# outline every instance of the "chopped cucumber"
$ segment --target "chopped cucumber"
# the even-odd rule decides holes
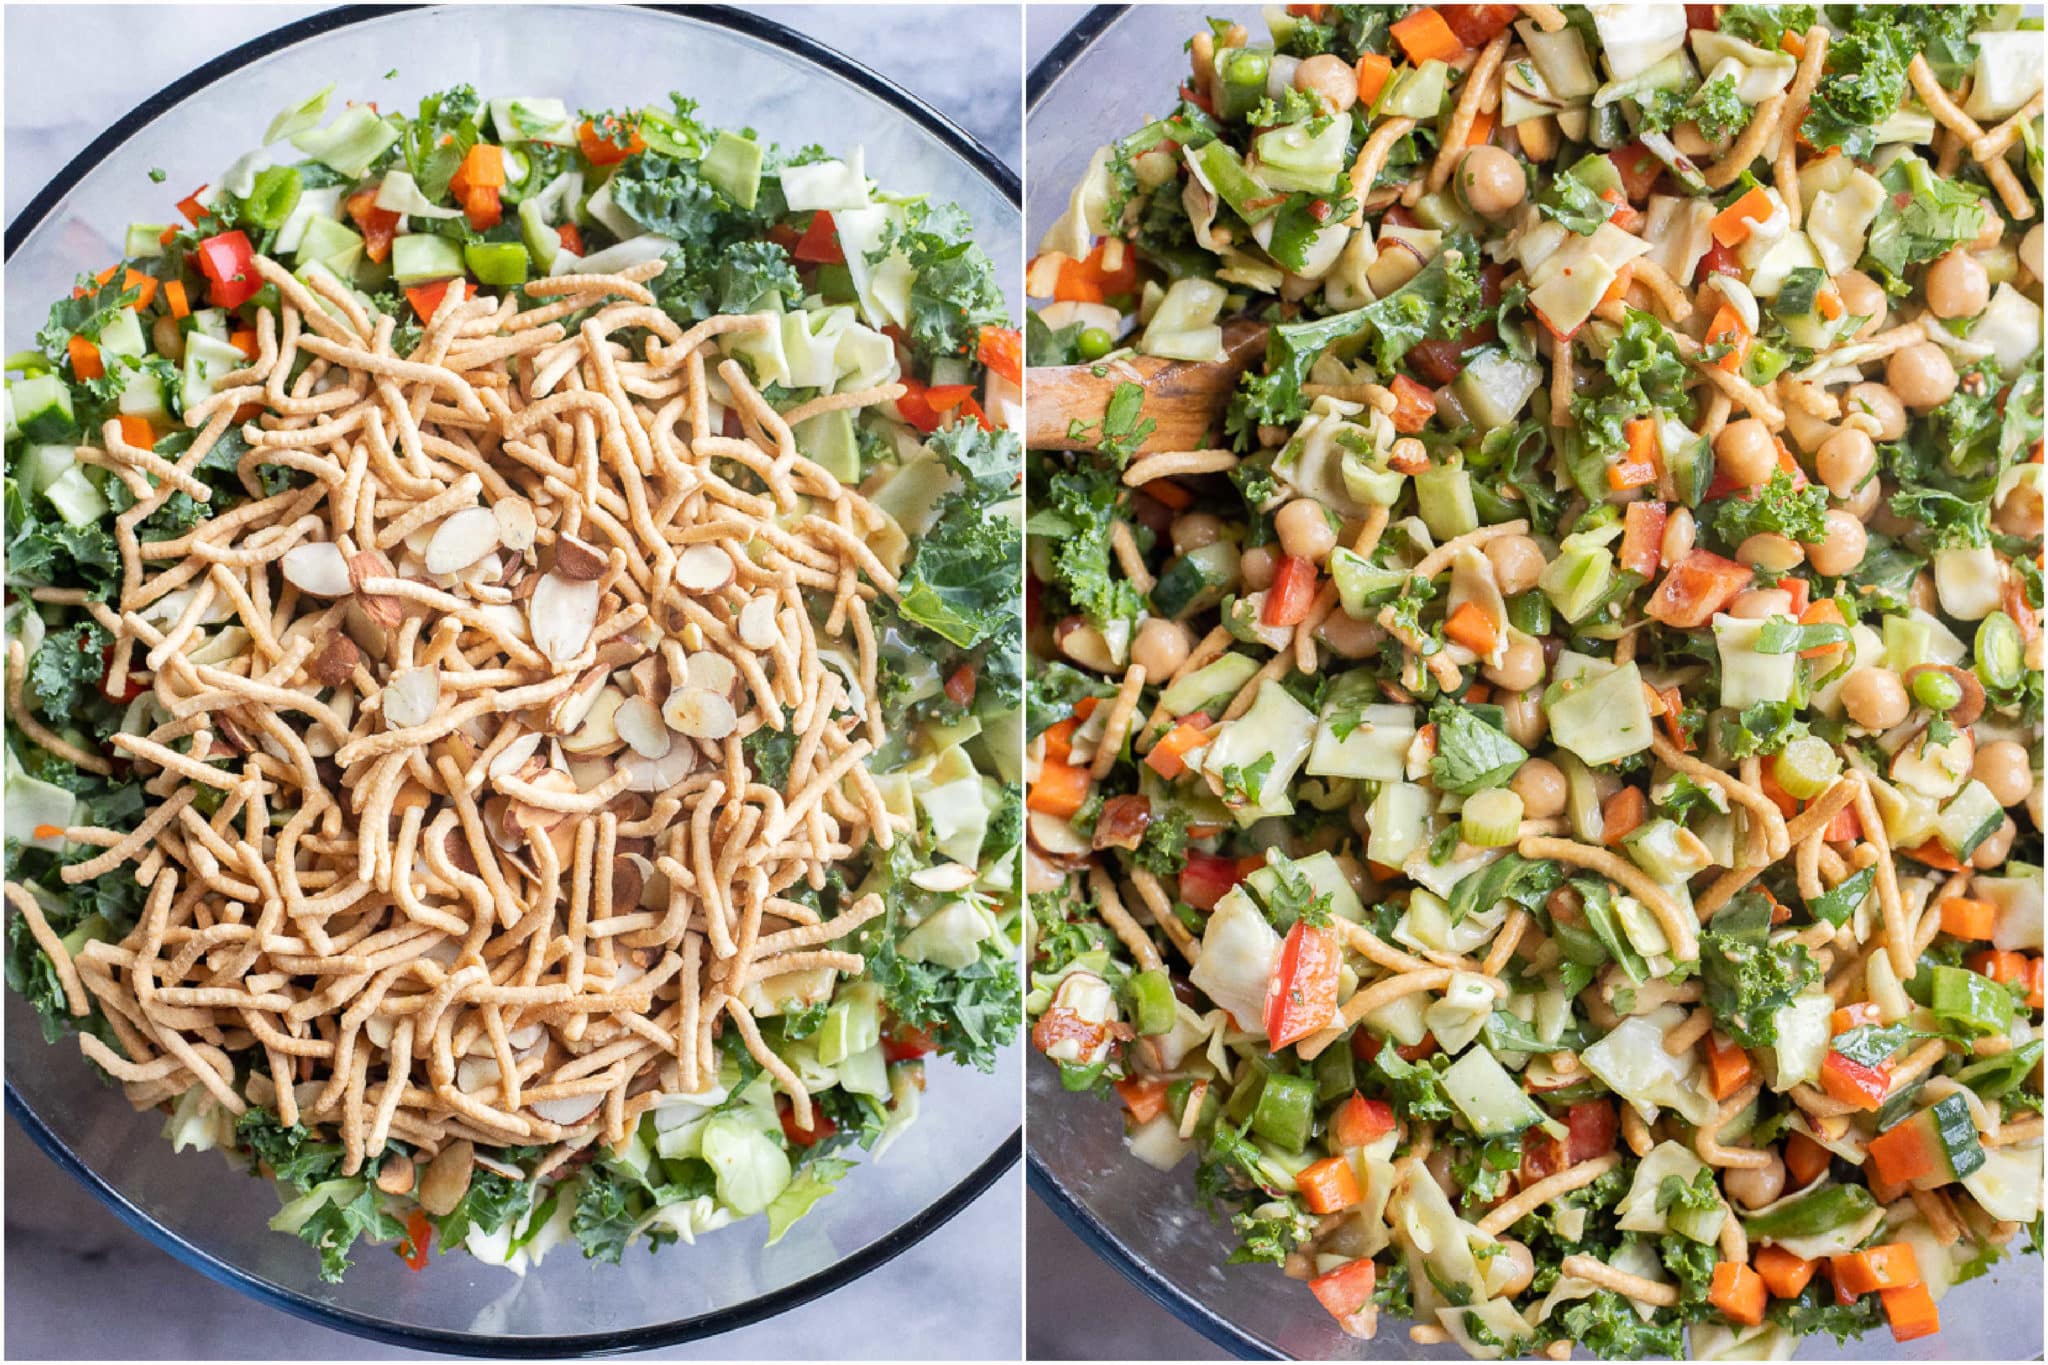
[[[296,265],[303,266],[312,261],[325,265],[344,278],[351,275],[362,257],[365,244],[361,235],[338,221],[327,218],[314,218],[307,223],[299,240],[294,260]]]
[[[16,422],[21,433],[32,440],[52,441],[71,435],[75,430],[75,421],[68,387],[59,376],[47,373],[15,381],[10,388]]]
[[[390,257],[394,279],[402,286],[465,274],[462,247],[450,239],[424,234],[409,234],[395,238]]]
[[[104,497],[87,476],[83,468],[74,465],[58,476],[44,491],[44,495],[66,523],[74,527],[94,526],[109,514],[110,508]]]
[[[165,247],[161,239],[168,226],[163,224],[131,224],[124,239],[124,256],[130,259],[153,259],[162,256]]]
[[[743,209],[751,210],[756,206],[763,163],[763,151],[757,142],[722,130],[700,163],[700,169],[707,180]]]
[[[30,495],[40,495],[63,474],[76,465],[75,449],[71,444],[33,444],[22,458],[19,477]]]
[[[96,343],[103,356],[116,355],[140,357],[148,352],[138,315],[132,309],[121,308],[102,324]]]
[[[1543,1116],[1512,1076],[1484,1048],[1470,1048],[1442,1076],[1442,1090],[1482,1139],[1515,1135],[1542,1121]]]

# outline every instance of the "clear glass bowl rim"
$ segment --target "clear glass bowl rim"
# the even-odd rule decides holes
[[[81,1161],[23,1100],[10,1077],[5,1084],[5,1111],[43,1152],[135,1231],[188,1266],[265,1304],[320,1325],[390,1344],[462,1355],[535,1359],[617,1355],[707,1338],[753,1324],[831,1292],[886,1264],[957,1215],[1018,1161],[1023,1146],[1021,1126],[953,1188],[888,1234],[822,1271],[755,1299],[669,1323],[604,1333],[502,1338],[432,1329],[408,1328],[312,1300],[259,1279],[170,1232]],[[351,25],[430,5],[340,7],[293,21],[209,59],[137,104],[73,157],[5,227],[4,256],[9,260],[58,202],[106,157],[162,113],[256,59]],[[1014,205],[1021,207],[1021,178],[979,141],[917,96],[852,59],[768,17],[721,5],[636,6],[762,39],[858,85],[889,104],[960,156]]]

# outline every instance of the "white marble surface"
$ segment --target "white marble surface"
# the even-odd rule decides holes
[[[1034,1360],[1117,1359],[1144,1360],[1225,1360],[1231,1357],[1174,1317],[1100,1259],[1040,1201],[1031,1199],[1026,1218],[1028,1291],[1026,1317],[1026,1356]],[[1090,8],[1084,5],[1034,4],[1027,10],[1025,45],[1028,72]],[[1087,1312],[1073,1311],[1083,1303]]]
[[[53,1166],[10,1122],[5,1133],[5,1357],[12,1359],[395,1359],[423,1354],[359,1340],[262,1307],[171,1259],[141,1239]],[[309,6],[8,6],[5,16],[5,217],[11,219],[41,185],[118,115],[199,62],[310,11]],[[877,1272],[784,1316],[689,1347],[649,1353],[652,1358],[743,1359],[825,1354],[849,1359],[1014,1358],[1019,1346],[1017,1291],[1022,1272],[1022,1178],[1013,1170],[959,1217]],[[1018,10],[1008,5],[958,6],[945,19],[947,60],[931,62],[933,11],[909,6],[766,6],[769,15],[905,84],[1015,167],[1021,152]],[[119,51],[119,81],[109,83],[107,56]]]

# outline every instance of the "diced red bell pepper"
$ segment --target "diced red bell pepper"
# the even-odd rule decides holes
[[[1185,862],[1179,876],[1180,898],[1196,908],[1207,911],[1214,908],[1220,899],[1241,882],[1245,874],[1236,859],[1191,850],[1185,856]]]
[[[1356,1147],[1368,1145],[1393,1130],[1395,1122],[1391,1107],[1385,1102],[1368,1099],[1354,1091],[1334,1113],[1330,1122],[1330,1132],[1340,1147]]]
[[[397,1250],[400,1257],[408,1268],[416,1272],[424,1270],[428,1262],[432,1243],[432,1228],[425,1210],[416,1207],[407,1218],[405,1226],[405,1238]]]
[[[899,1021],[881,1042],[885,1060],[892,1063],[919,1059],[935,1051],[935,1043],[931,1035],[925,1030]]]
[[[844,264],[846,257],[839,242],[835,221],[829,212],[821,210],[815,213],[791,253],[797,261],[816,264]]]
[[[1114,1082],[1114,1087],[1136,1123],[1141,1125],[1149,1122],[1165,1110],[1169,1089],[1167,1081],[1154,1077],[1128,1077]]]
[[[1430,384],[1441,386],[1453,382],[1462,369],[1464,356],[1474,348],[1498,339],[1498,331],[1494,322],[1490,320],[1452,339],[1425,340],[1412,346],[1403,359],[1407,367]],[[1506,267],[1496,263],[1489,263],[1481,269],[1481,313],[1490,317],[1499,301],[1502,283],[1507,272]],[[1391,222],[1394,210],[1390,209],[1385,220]]]
[[[423,324],[430,323],[447,296],[452,280],[443,280],[428,284],[412,286],[405,289],[406,297]]]
[[[176,204],[176,208],[192,225],[197,226],[207,209],[200,203],[199,197],[209,186],[204,184]]]
[[[1313,1163],[1297,1174],[1296,1183],[1310,1212],[1319,1215],[1337,1213],[1358,1203],[1362,1197],[1356,1176],[1347,1158],[1339,1154]]]
[[[388,258],[396,235],[400,216],[397,212],[376,207],[377,187],[366,187],[350,195],[345,202],[345,207],[364,239],[366,257],[373,262],[382,262]]]
[[[578,128],[578,143],[585,157],[594,165],[614,164],[644,150],[645,146],[636,125],[628,125],[614,115],[606,115],[598,123],[585,119]],[[626,136],[623,144],[616,140],[622,132]]]
[[[984,325],[980,330],[978,340],[978,357],[987,368],[1010,383],[1021,386],[1023,382],[1023,354],[1021,334],[1015,329]]]
[[[1622,193],[1633,203],[1643,202],[1664,169],[1663,162],[1638,140],[1608,153],[1620,177]]]
[[[1328,1026],[1336,1009],[1341,953],[1328,931],[1297,920],[1288,933],[1267,989],[1264,1018],[1270,1049],[1276,1052]]]
[[[1856,1062],[1832,1048],[1826,1055],[1820,1071],[1821,1088],[1832,1098],[1864,1110],[1876,1110],[1882,1104],[1889,1086],[1889,1078],[1886,1070]]]
[[[1663,502],[1646,500],[1629,504],[1625,514],[1625,527],[1618,558],[1621,567],[1647,580],[1655,576],[1660,563],[1661,543],[1668,517],[1667,507]]]
[[[836,1123],[817,1106],[813,1106],[811,1116],[815,1127],[806,1128],[798,1125],[792,1107],[786,1101],[778,1105],[778,1113],[782,1129],[789,1141],[799,1147],[809,1147],[834,1135],[838,1129]]]
[[[1406,434],[1418,433],[1426,428],[1436,411],[1434,394],[1427,388],[1404,374],[1396,374],[1390,386],[1398,403],[1390,418],[1397,431]]]
[[[1713,241],[1695,269],[1694,284],[1701,283],[1711,275],[1718,273],[1741,274],[1740,259],[1733,250]]]
[[[1753,581],[1749,567],[1701,549],[1695,549],[1675,565],[1671,566],[1644,607],[1646,614],[1665,625],[1682,629],[1695,629],[1705,625]]]
[[[1447,4],[1439,7],[1444,20],[1455,35],[1467,48],[1478,49],[1483,47],[1513,22],[1519,13],[1519,7],[1515,5]]]
[[[1351,1262],[1309,1281],[1311,1291],[1347,1334],[1356,1338],[1369,1339],[1376,1324],[1377,1315],[1373,1302],[1376,1280],[1375,1262],[1369,1256]]]
[[[471,185],[462,197],[466,217],[470,227],[475,231],[482,232],[498,225],[502,218],[503,209],[499,187],[494,185]]]
[[[584,245],[578,225],[571,223],[566,223],[557,227],[557,236],[562,248],[579,257],[587,254]]]
[[[253,248],[243,231],[233,230],[198,242],[196,253],[201,273],[210,281],[209,302],[219,307],[232,309],[245,302],[262,288],[262,282],[253,267]]]
[[[1716,12],[1717,6],[1713,4],[1689,4],[1683,6],[1685,13],[1688,30],[1698,30],[1713,31],[1717,29],[1718,23]]]
[[[1313,562],[1301,556],[1283,555],[1275,572],[1273,581],[1267,592],[1261,615],[1262,624],[1271,627],[1283,627],[1295,625],[1305,619],[1316,592],[1317,573]]]

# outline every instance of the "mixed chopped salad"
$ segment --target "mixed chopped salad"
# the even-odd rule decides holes
[[[53,304],[34,347],[6,360],[6,976],[56,1041],[66,1034],[183,1148],[216,1149],[277,1183],[285,1203],[271,1227],[311,1243],[326,1279],[341,1277],[357,1239],[392,1244],[417,1270],[435,1242],[522,1272],[560,1242],[607,1261],[765,1213],[771,1242],[916,1117],[928,1054],[988,1070],[1018,1024],[1021,809],[1021,338],[963,212],[871,182],[863,162],[709,126],[689,99],[579,114],[557,99],[443,90],[409,113],[330,103],[332,86],[276,116],[257,147],[177,204],[178,220],[130,226],[121,258]]]
[[[1268,7],[1264,35],[1226,18],[1195,28],[1177,98],[1099,150],[1028,270],[1027,354],[1037,397],[1091,376],[1107,401],[1034,434],[1029,466],[1028,1010],[1034,1044],[1066,1086],[1119,1103],[1136,1159],[1192,1170],[1195,1193],[1235,1234],[1230,1260],[1280,1267],[1354,1337],[1371,1338],[1383,1312],[1474,1355],[1782,1357],[1808,1335],[1926,1337],[1950,1288],[2042,1238],[2042,32],[2014,6],[1518,5]],[[1206,374],[1252,354],[1204,439],[1158,443]]]

